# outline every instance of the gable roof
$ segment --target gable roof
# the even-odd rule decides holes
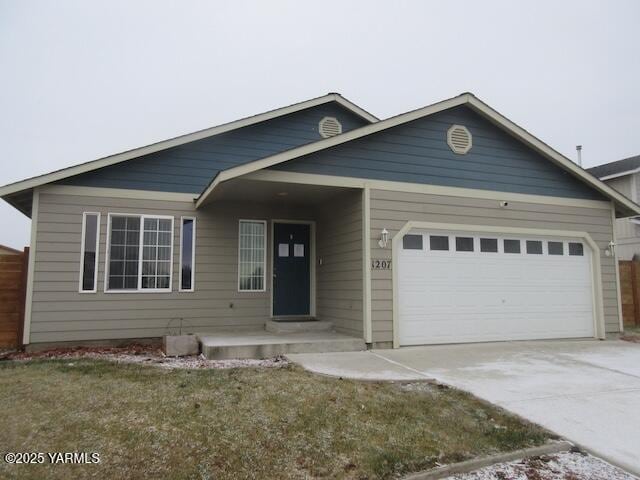
[[[633,202],[590,174],[582,168],[493,109],[470,93],[464,93],[458,96],[412,111],[402,114],[332,137],[285,151],[259,160],[225,170],[218,174],[196,201],[196,207],[203,205],[214,190],[222,182],[306,155],[330,148],[342,144],[458,106],[466,105],[531,148],[615,202],[620,207],[624,214],[633,215],[640,215],[640,207]]]
[[[337,93],[329,93],[329,94],[294,104],[213,127],[127,151],[49,173],[6,185],[0,188],[0,198],[25,190],[112,165],[149,154],[241,128],[331,102],[335,102],[369,122],[378,122],[377,118]]]
[[[640,172],[640,155],[631,157],[620,160],[607,163],[587,169],[588,172],[602,180],[605,180]]]
[[[22,254],[23,252],[8,246],[0,244],[0,255],[15,254]]]

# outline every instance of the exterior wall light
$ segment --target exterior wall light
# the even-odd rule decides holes
[[[378,244],[381,248],[386,248],[388,244],[389,237],[389,233],[386,228],[383,228]]]
[[[616,245],[614,241],[610,241],[607,247],[604,252],[607,257],[614,255],[615,251],[615,247]]]

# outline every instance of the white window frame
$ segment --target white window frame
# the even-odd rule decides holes
[[[105,258],[105,270],[104,293],[168,293],[172,292],[173,280],[174,249],[174,237],[175,229],[174,216],[149,214],[122,213],[108,212],[107,234]],[[136,217],[140,218],[140,231],[139,248],[138,271],[138,281],[136,289],[108,289],[108,281],[110,254],[110,238],[112,218],[114,216]],[[144,237],[144,222],[145,218],[160,219],[167,219],[171,220],[171,235],[170,256],[169,287],[165,289],[142,289],[142,264]]]
[[[78,289],[79,293],[97,293],[98,266],[99,264],[99,251],[100,229],[101,216],[100,212],[83,212],[81,242],[80,264],[79,281],[79,285]],[[83,283],[85,260],[85,247],[86,225],[86,220],[88,215],[97,215],[96,241],[94,267],[94,288],[91,290],[83,290]]]
[[[179,292],[195,292],[195,258],[196,236],[196,225],[197,221],[196,217],[190,216],[180,216],[180,244],[179,269],[178,288]],[[182,289],[182,276],[183,254],[183,240],[184,242],[183,229],[185,220],[192,220],[193,230],[192,230],[191,273],[191,289]]]
[[[266,282],[266,262],[268,245],[267,244],[267,220],[247,219],[238,219],[238,235],[237,239],[238,253],[238,260],[237,264],[238,268],[238,279],[237,284],[238,292],[243,293],[254,293],[265,292],[267,291]],[[264,250],[263,263],[263,285],[262,289],[241,289],[241,270],[240,266],[241,260],[240,237],[241,233],[241,226],[243,222],[262,223],[264,227],[263,232]]]

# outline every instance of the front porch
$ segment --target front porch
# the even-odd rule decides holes
[[[215,272],[207,273],[207,280],[221,286],[223,278],[233,290],[225,313],[212,321],[218,325],[196,330],[203,354],[209,359],[262,358],[291,353],[310,353],[365,350],[366,346],[364,339],[363,210],[362,189],[255,180],[240,177],[220,184],[209,200],[198,208],[198,219],[207,230],[202,234],[216,238],[224,231],[231,233],[215,244],[228,246],[225,263],[232,258],[224,268],[228,273],[223,277]],[[207,264],[209,256],[218,255],[205,241],[206,249],[196,253]],[[198,285],[198,271],[196,262],[196,285]]]
[[[315,320],[309,320],[302,322],[276,322],[269,320],[263,329],[249,329],[241,331],[223,331],[212,334],[202,334],[198,336],[202,354],[209,359],[221,360],[226,359],[265,358],[294,353],[352,352],[366,350],[366,346],[363,339],[335,331],[331,322]]]

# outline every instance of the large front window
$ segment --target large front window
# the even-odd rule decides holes
[[[239,227],[239,291],[265,291],[266,228],[266,221],[240,220]]]
[[[138,215],[110,215],[109,230],[109,248],[107,264],[107,291],[171,291],[173,228],[173,218],[169,217]]]

